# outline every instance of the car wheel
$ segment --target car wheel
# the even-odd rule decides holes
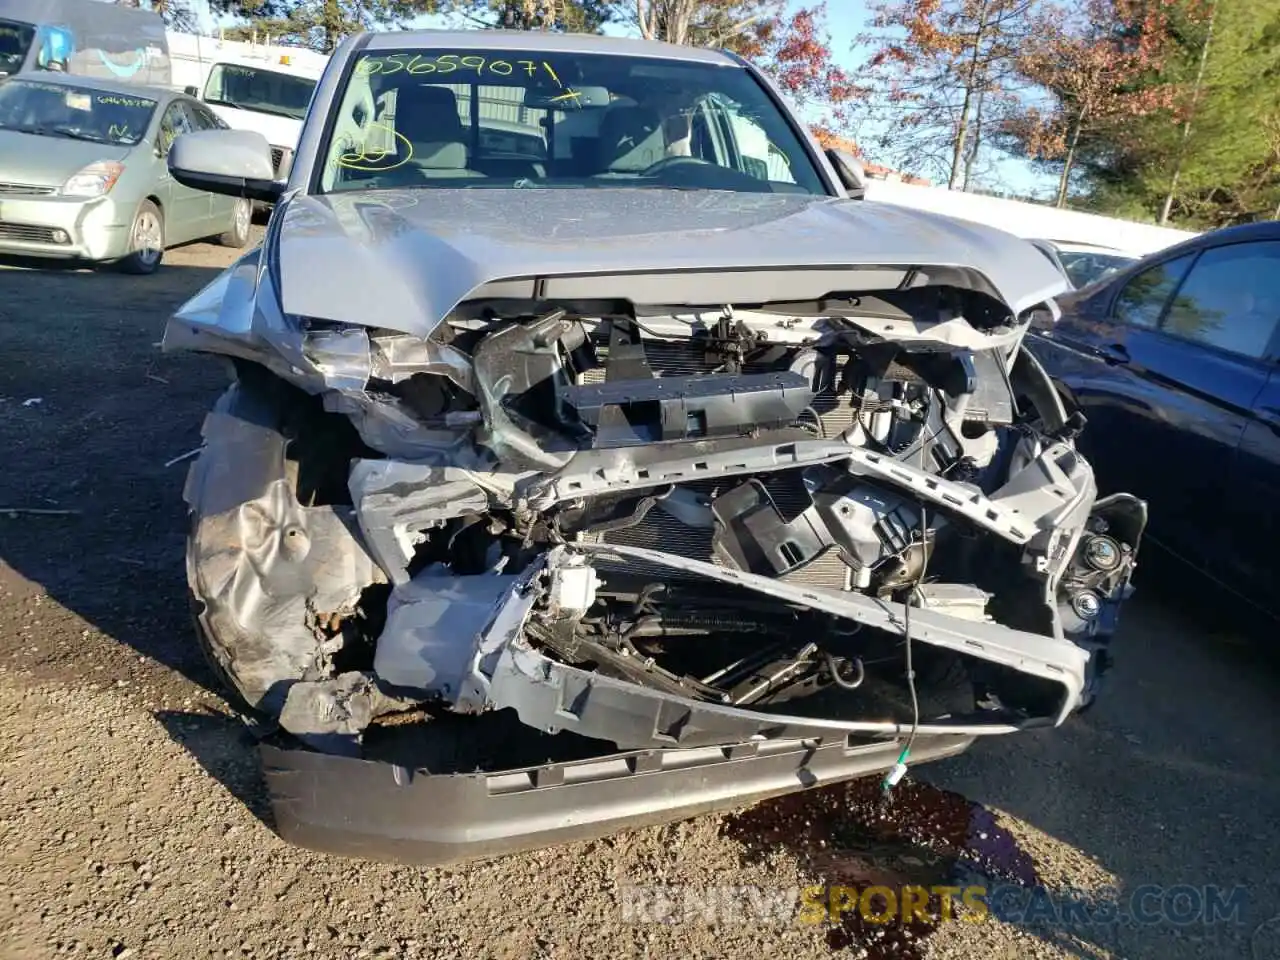
[[[125,273],[143,275],[154,273],[162,261],[164,250],[164,220],[160,208],[150,200],[143,200],[139,207],[130,230],[130,253],[118,262],[118,267]]]
[[[249,243],[253,209],[251,200],[240,198],[235,201],[233,209],[232,228],[218,237],[218,243],[223,246],[234,248],[245,248]]]

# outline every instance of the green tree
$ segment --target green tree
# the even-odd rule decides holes
[[[1100,210],[1196,227],[1214,227],[1275,216],[1280,200],[1280,95],[1280,0],[1179,0],[1167,3],[1170,45],[1161,68],[1135,82],[1130,89],[1138,93],[1161,86],[1173,92],[1168,109],[1130,118],[1098,133],[1081,146],[1076,162],[1090,206]]]
[[[1148,193],[1160,197],[1161,223],[1174,216],[1211,226],[1268,216],[1275,207],[1274,177],[1270,191],[1257,182],[1259,172],[1274,169],[1275,153],[1274,130],[1280,111],[1280,4],[1277,0],[1211,0],[1203,21],[1198,47],[1188,48],[1181,67],[1184,88],[1177,131],[1165,155],[1147,171],[1142,183]]]

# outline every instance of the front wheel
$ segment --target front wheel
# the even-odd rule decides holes
[[[150,200],[144,200],[139,207],[130,230],[130,253],[118,262],[119,269],[126,274],[144,275],[154,273],[162,261],[164,249],[164,221],[160,208]]]
[[[240,198],[234,201],[231,229],[218,237],[218,243],[223,246],[240,249],[249,245],[253,208],[251,200]]]

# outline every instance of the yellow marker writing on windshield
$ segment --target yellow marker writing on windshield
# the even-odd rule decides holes
[[[122,125],[110,124],[108,131],[108,137],[124,139],[129,135],[129,129],[127,125]]]
[[[557,103],[571,101],[581,105],[580,99],[582,95],[580,91],[569,90],[564,93],[550,99],[546,102],[553,103]]]
[[[505,77],[514,74],[518,66],[530,77],[544,70],[559,88],[564,89],[564,85],[548,62],[527,60],[510,61],[504,60],[490,60],[483,56],[455,53],[443,53],[433,57],[402,52],[387,55],[362,57],[356,64],[356,74],[360,76],[377,76],[389,77],[403,72],[414,76],[471,72]]]
[[[367,145],[362,147],[359,152],[349,152],[339,155],[335,161],[336,165],[346,169],[368,172],[387,172],[398,168],[408,162],[413,154],[412,144],[404,136],[385,124],[371,123],[368,131],[382,130],[392,135],[396,144],[403,143],[404,156],[393,163],[383,166],[382,162],[399,152],[390,149],[370,151]]]

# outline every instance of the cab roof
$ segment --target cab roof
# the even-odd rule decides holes
[[[531,51],[574,54],[598,54],[638,57],[649,57],[726,66],[742,66],[734,56],[721,50],[673,44],[663,41],[581,34],[502,30],[425,30],[367,33],[368,43],[364,49],[371,51],[398,50],[408,48],[507,51]]]
[[[179,97],[187,98],[180,92],[168,88],[60,72],[42,71],[37,73],[25,72],[13,75],[5,82],[12,83],[25,81],[43,84],[49,84],[72,87],[80,87],[115,95],[139,97],[163,101]]]

